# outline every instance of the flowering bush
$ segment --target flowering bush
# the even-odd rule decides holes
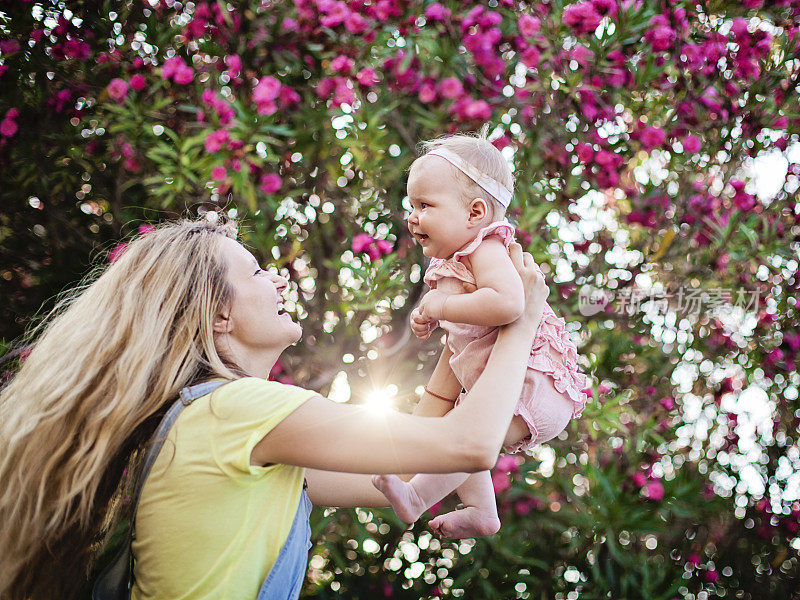
[[[92,260],[113,260],[140,224],[184,214],[241,218],[243,238],[261,259],[272,262],[293,280],[293,306],[306,338],[275,375],[332,394],[331,381],[346,382],[352,401],[361,401],[377,385],[396,385],[399,408],[411,409],[440,341],[421,344],[407,336],[407,316],[421,293],[421,257],[404,225],[404,178],[420,140],[491,123],[491,138],[513,165],[518,182],[511,212],[519,236],[548,274],[553,307],[573,323],[594,400],[564,434],[518,464],[503,457],[492,475],[504,523],[500,534],[478,542],[437,540],[420,523],[407,530],[387,511],[318,511],[306,597],[485,597],[620,598],[797,597],[800,509],[796,484],[800,331],[797,311],[800,160],[798,156],[799,1],[582,0],[578,2],[319,0],[178,3],[173,0],[107,3],[50,1],[2,3],[0,10],[0,291],[0,336],[13,359],[23,352],[12,344],[41,305],[82,276]],[[748,311],[681,313],[683,298],[670,295],[661,318],[634,307],[581,310],[582,286],[627,299],[642,287],[732,290],[712,308],[731,308],[740,292],[760,294]],[[769,409],[772,425],[743,446],[742,402],[758,397]],[[765,191],[752,169],[766,163],[775,173],[776,185]]]

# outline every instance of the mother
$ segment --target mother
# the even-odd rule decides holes
[[[166,410],[185,386],[194,401],[180,414],[144,488],[136,520],[134,598],[291,598],[298,594],[307,561],[308,503],[302,485],[306,477],[312,503],[333,506],[384,506],[385,498],[372,487],[368,473],[479,471],[492,467],[504,440],[496,433],[507,429],[520,389],[533,334],[538,326],[547,290],[530,257],[513,246],[513,258],[526,284],[527,310],[520,320],[503,328],[485,371],[463,402],[443,418],[425,418],[395,412],[378,417],[359,406],[335,403],[309,390],[265,380],[280,354],[302,336],[300,326],[281,310],[286,280],[262,270],[253,256],[236,241],[232,226],[188,221],[164,225],[131,243],[124,254],[50,320],[21,369],[0,396],[0,549],[0,598],[69,598],[85,591],[87,564],[120,503],[113,501],[133,455],[146,444]],[[451,384],[438,366],[428,386],[433,391]],[[226,382],[212,393],[208,382]]]

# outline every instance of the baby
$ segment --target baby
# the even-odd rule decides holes
[[[518,319],[524,308],[523,284],[510,258],[508,248],[513,241],[515,229],[504,217],[512,197],[514,177],[503,155],[483,136],[455,135],[423,143],[426,153],[412,164],[406,186],[412,210],[408,218],[408,229],[430,261],[423,280],[431,287],[411,314],[411,328],[418,338],[427,339],[438,325],[448,333],[445,353],[451,353],[448,364],[459,384],[468,392],[486,365],[500,326]],[[569,340],[564,321],[546,304],[532,347],[522,392],[506,437],[506,452],[521,452],[555,437],[583,410],[588,397],[583,391],[589,379],[578,370],[576,346]],[[373,476],[374,485],[386,496],[398,516],[407,524],[416,521],[428,508],[456,489],[466,508],[435,517],[429,524],[438,534],[454,538],[489,536],[500,528],[490,473],[418,474],[407,482],[394,475]],[[417,414],[440,416],[460,400],[426,388]]]

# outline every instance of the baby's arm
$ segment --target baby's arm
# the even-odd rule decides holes
[[[470,255],[470,262],[468,266],[476,279],[477,288],[474,292],[454,295],[449,295],[433,290],[423,298],[422,309],[425,316],[432,319],[486,326],[498,326],[513,322],[522,314],[524,307],[524,289],[521,279],[512,262],[505,246],[499,238],[489,237]]]

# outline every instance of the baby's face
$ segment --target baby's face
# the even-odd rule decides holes
[[[473,239],[476,232],[469,227],[469,210],[460,196],[458,184],[452,173],[453,167],[443,158],[436,156],[429,156],[421,159],[415,164],[409,175],[407,190],[412,209],[407,221],[410,232],[422,247],[424,256],[447,259]]]

